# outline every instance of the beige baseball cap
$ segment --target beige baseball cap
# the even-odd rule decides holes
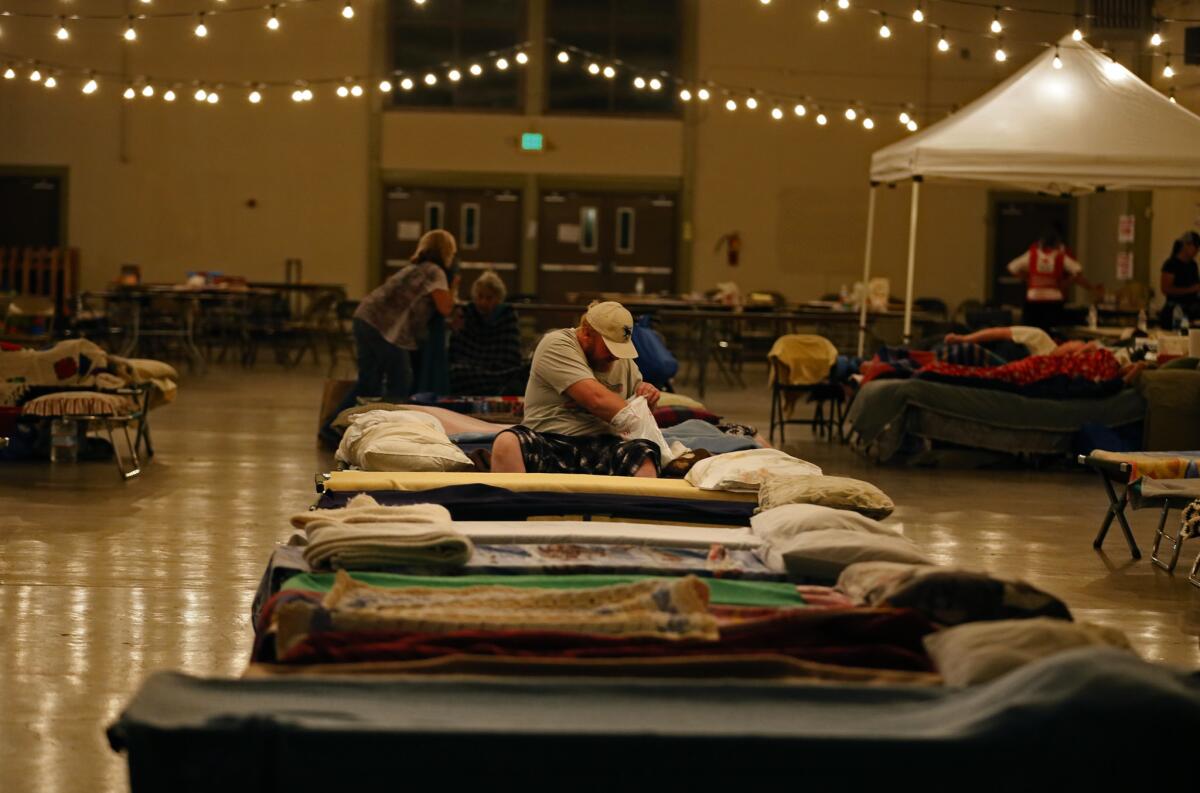
[[[636,358],[638,354],[631,340],[634,322],[631,313],[618,302],[607,301],[605,302],[595,302],[590,305],[584,318],[591,327],[600,333],[611,353],[617,358],[626,359]]]

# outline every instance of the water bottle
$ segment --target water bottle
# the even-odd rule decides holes
[[[1087,318],[1089,328],[1093,330],[1097,329],[1098,325],[1098,313],[1095,304],[1089,306]]]
[[[56,418],[51,421],[51,462],[56,463],[75,463],[78,458],[78,442],[77,421],[70,419]]]
[[[643,277],[639,276],[636,281],[635,286],[635,293],[640,296],[644,295],[645,287],[645,282]]]

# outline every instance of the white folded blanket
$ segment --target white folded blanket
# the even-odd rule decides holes
[[[313,522],[307,527],[308,543],[304,550],[305,559],[313,569],[365,569],[417,564],[428,564],[452,566],[466,564],[475,549],[470,539],[455,531],[450,524],[373,523],[355,526],[325,519]]]
[[[364,493],[360,493],[352,498],[343,509],[312,510],[292,515],[291,524],[298,529],[305,529],[312,523],[323,520],[330,520],[347,524],[377,523],[438,524],[447,524],[452,522],[451,514],[444,506],[433,504],[419,504],[388,506],[382,506],[372,497]]]

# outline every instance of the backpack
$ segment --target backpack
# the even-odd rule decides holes
[[[678,372],[679,365],[677,360],[667,347],[661,335],[652,328],[652,315],[647,314],[639,318],[635,323],[632,335],[632,341],[638,353],[637,364],[644,380],[661,389],[666,387],[671,378]]]

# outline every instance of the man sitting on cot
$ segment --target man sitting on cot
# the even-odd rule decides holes
[[[621,440],[610,423],[634,396],[643,396],[652,410],[659,398],[659,390],[643,380],[634,359],[638,355],[632,343],[633,318],[629,311],[617,302],[593,302],[577,327],[546,332],[536,348],[526,389],[523,424],[499,433],[492,446],[491,471],[499,473],[577,473],[630,476],[657,477],[661,463],[658,444],[644,439]]]

